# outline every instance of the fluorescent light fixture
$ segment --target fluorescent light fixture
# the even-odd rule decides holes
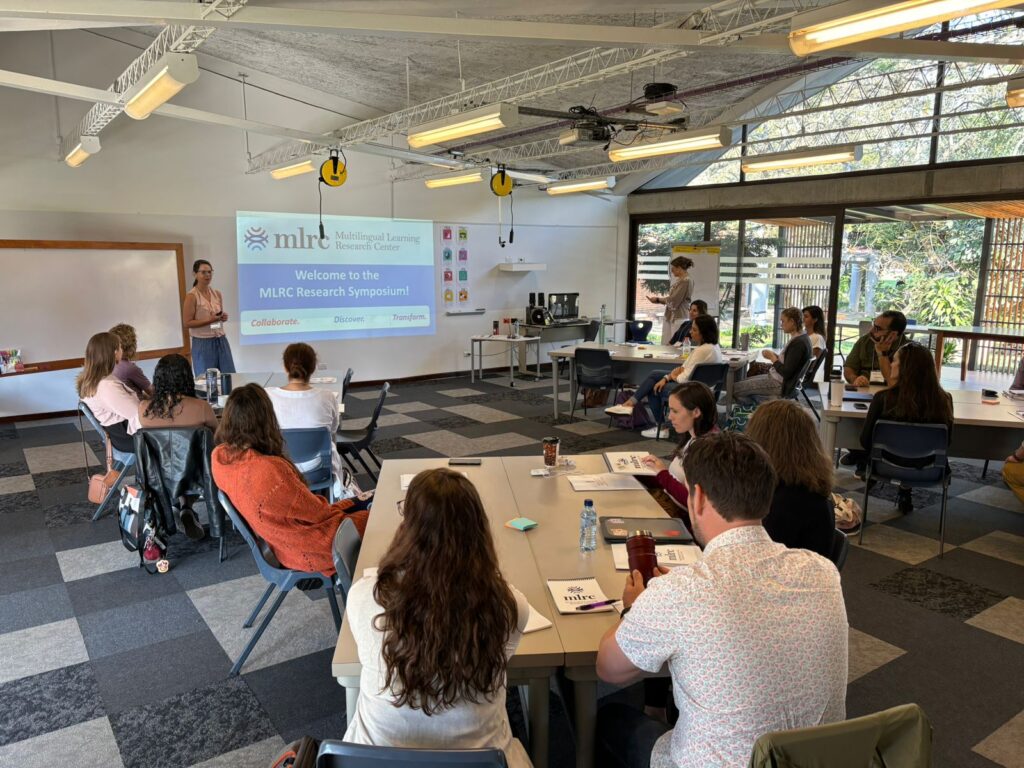
[[[99,140],[97,136],[81,136],[77,144],[67,155],[64,160],[68,166],[74,168],[79,166],[92,155],[98,153],[101,149]]]
[[[733,130],[727,127],[712,127],[703,129],[673,133],[654,141],[625,146],[619,146],[609,151],[608,156],[614,162],[618,162],[693,151],[717,149],[730,145],[733,140]]]
[[[198,79],[199,73],[196,57],[191,54],[167,53],[159,58],[156,62],[125,94],[124,112],[134,119],[145,119],[156,109],[174,96],[187,85]]]
[[[540,184],[547,184],[553,182],[554,178],[541,173],[521,171],[510,169],[506,169],[506,174],[510,177],[517,180],[522,181],[534,182]]]
[[[1007,82],[1006,101],[1008,107],[1024,107],[1024,78],[1017,78]]]
[[[616,180],[614,176],[600,178],[569,181],[550,185],[546,190],[549,195],[557,195],[589,191],[593,191],[614,188]]]
[[[824,165],[859,161],[862,156],[862,145],[849,144],[796,150],[778,153],[748,156],[741,161],[741,167],[745,173],[753,173],[817,165]]]
[[[876,0],[849,0],[831,6],[795,16],[792,21],[789,43],[795,55],[804,56],[848,44],[898,33],[989,10],[1018,5],[1020,0],[907,0],[895,3],[887,3]]]
[[[660,101],[647,104],[645,110],[649,113],[661,116],[671,116],[681,114],[685,112],[685,108],[681,103],[670,101]]]
[[[408,145],[413,148],[420,148],[513,126],[518,123],[519,115],[518,106],[502,103],[497,103],[447,117],[412,128],[408,134]]]
[[[470,183],[479,182],[484,180],[484,171],[478,170],[473,172],[450,175],[443,177],[433,178],[425,180],[425,185],[429,188],[434,189]]]
[[[312,157],[275,168],[270,171],[271,177],[276,180],[284,179],[316,171],[318,166]]]

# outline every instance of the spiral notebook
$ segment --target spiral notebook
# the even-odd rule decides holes
[[[608,599],[595,578],[591,577],[548,579],[547,584],[557,608],[561,614],[590,613],[613,611],[614,607],[610,604],[585,611],[579,611],[579,606],[607,601]]]

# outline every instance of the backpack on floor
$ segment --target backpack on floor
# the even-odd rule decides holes
[[[649,414],[648,409],[644,404],[638,403],[630,415],[626,416],[622,415],[612,417],[612,423],[620,428],[632,430],[645,429],[655,425]],[[636,392],[623,390],[616,395],[615,401],[615,405],[619,405],[625,403]]]
[[[755,405],[737,405],[733,406],[732,411],[726,422],[725,431],[744,432],[750,419],[757,407],[756,403]]]
[[[169,565],[165,557],[167,548],[153,524],[155,517],[141,489],[133,486],[126,485],[122,487],[117,510],[118,525],[122,544],[130,551],[139,552],[140,564],[149,574],[168,571]],[[154,546],[159,550],[160,557],[156,562],[147,561],[144,556],[147,545]]]
[[[287,745],[283,751],[272,762],[270,768],[315,768],[319,747],[319,741],[309,736],[304,736],[299,739]]]

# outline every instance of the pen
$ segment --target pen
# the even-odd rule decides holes
[[[596,602],[577,606],[577,611],[588,611],[592,609],[613,605],[617,600],[606,600],[604,601]]]

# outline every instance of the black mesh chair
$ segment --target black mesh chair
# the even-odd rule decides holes
[[[799,397],[802,395],[805,401],[812,411],[816,419],[820,422],[820,414],[808,396],[805,388],[807,383],[808,377],[813,377],[812,368],[815,372],[826,353],[824,351],[819,358],[814,358],[813,355],[808,359],[794,382],[792,390],[786,395],[786,399],[792,399],[799,402]]]
[[[702,363],[694,367],[688,381],[697,381],[705,384],[713,391],[716,402],[719,398],[726,381],[729,368],[729,363]]]
[[[625,336],[626,342],[641,343],[646,343],[648,340],[648,336],[653,326],[653,321],[647,320],[641,321],[630,321],[626,323]],[[666,339],[663,343],[667,343]]]
[[[352,368],[348,368],[342,382],[340,397],[341,404],[345,404],[345,400],[354,372]]]
[[[943,557],[945,525],[950,474],[948,464],[948,431],[945,424],[915,424],[885,420],[876,422],[872,435],[872,443],[866,467],[862,522],[858,541],[862,543],[867,522],[869,491],[872,480],[886,480],[896,482],[906,487],[915,488],[942,486],[942,494],[939,524],[939,557]]]
[[[358,461],[369,475],[376,480],[377,475],[362,458],[362,450],[367,453],[380,470],[382,465],[381,460],[373,453],[371,446],[375,436],[379,417],[390,388],[390,384],[386,382],[382,386],[379,398],[368,426],[362,429],[339,430],[336,435],[336,445],[339,452],[353,470],[357,471],[352,460]]]
[[[584,329],[584,335],[582,343],[591,343],[597,340],[600,330],[601,324],[601,320],[591,320],[588,325]],[[558,365],[558,375],[561,376],[567,363],[568,358],[560,358]],[[576,346],[576,343],[568,345],[563,345],[561,348],[563,349]]]
[[[617,393],[622,387],[622,380],[614,376],[610,351],[603,349],[577,348],[574,353],[575,363],[575,395],[572,403],[569,422],[573,421],[577,401],[584,388],[593,389],[614,389]],[[586,400],[584,396],[584,413],[587,412]]]

